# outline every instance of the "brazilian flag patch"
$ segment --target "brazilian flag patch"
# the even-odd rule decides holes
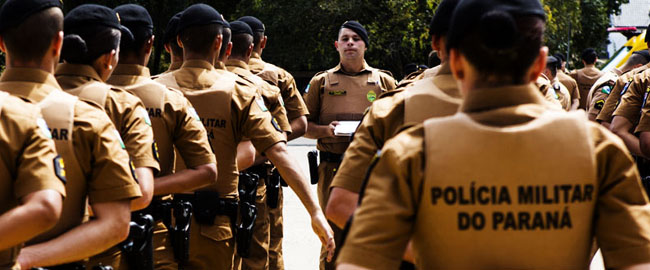
[[[156,142],[154,141],[152,144],[152,149],[153,155],[156,160],[156,161],[160,162],[159,157],[158,147]]]
[[[601,92],[608,95],[610,94],[612,89],[611,88],[609,85],[604,86],[601,90]]]
[[[54,170],[55,174],[59,179],[62,183],[66,184],[67,182],[65,169],[65,165],[63,159],[59,156],[58,156],[53,159]]]

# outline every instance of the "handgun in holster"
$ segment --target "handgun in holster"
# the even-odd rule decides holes
[[[237,253],[241,258],[247,258],[250,254],[250,247],[253,236],[254,224],[257,217],[256,199],[259,176],[252,173],[240,173],[238,189],[239,193],[239,211],[240,221],[236,228]]]
[[[130,230],[128,238],[119,245],[124,255],[130,268],[135,269],[153,270],[153,240],[154,220],[152,215],[140,212],[137,212],[132,214],[130,225]]]
[[[266,186],[266,192],[267,196],[266,201],[268,207],[274,209],[278,207],[279,196],[281,187],[281,178],[278,172],[277,168],[273,168],[271,174],[268,179]]]
[[[650,195],[650,161],[642,157],[635,156],[636,165],[638,169],[641,179],[642,184],[647,195]]]
[[[307,153],[310,175],[311,183],[312,185],[317,184],[319,179],[318,174],[318,151],[316,150],[312,150]]]
[[[172,248],[174,252],[174,256],[180,267],[181,267],[189,261],[189,247],[190,229],[192,214],[192,205],[190,202],[182,200],[175,200],[172,207],[174,219],[174,225],[169,227]]]

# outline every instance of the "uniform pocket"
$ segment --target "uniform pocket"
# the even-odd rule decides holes
[[[214,225],[200,225],[200,229],[201,235],[207,238],[211,239],[215,241],[222,241],[227,240],[232,238],[233,236],[231,225],[229,217],[222,215],[217,215],[215,219]]]

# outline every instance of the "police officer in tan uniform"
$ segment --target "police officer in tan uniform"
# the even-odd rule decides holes
[[[179,269],[175,262],[168,229],[162,220],[171,214],[170,210],[164,210],[162,203],[170,201],[162,197],[169,194],[189,191],[215,183],[217,174],[215,157],[210,148],[205,129],[198,118],[194,109],[181,92],[170,89],[152,80],[147,65],[154,44],[153,23],[148,12],[144,7],[133,4],[127,4],[114,8],[120,15],[122,24],[130,30],[134,37],[132,41],[123,40],[120,44],[120,60],[107,83],[120,87],[139,97],[145,106],[149,116],[148,124],[153,128],[156,148],[161,170],[154,180],[154,198],[151,205],[145,211],[153,216],[156,220],[153,242],[154,248],[154,269]],[[175,148],[185,164],[185,170],[174,170],[175,152]]]
[[[585,109],[587,104],[587,99],[588,93],[591,88],[600,76],[602,76],[602,72],[595,67],[595,64],[598,58],[596,52],[593,48],[587,48],[582,52],[581,57],[584,67],[584,68],[571,72],[569,75],[577,82],[580,94],[580,102],[579,109]]]
[[[280,88],[282,100],[287,111],[287,116],[291,126],[291,131],[288,135],[288,141],[290,141],[303,136],[307,129],[307,119],[306,117],[309,113],[301,95],[298,90],[295,80],[289,72],[282,68],[264,61],[261,57],[264,50],[268,42],[268,38],[265,34],[266,29],[264,25],[258,18],[251,16],[244,16],[237,20],[245,22],[250,26],[253,31],[254,37],[253,41],[254,45],[253,52],[248,64],[252,72],[259,76],[271,84]],[[284,263],[282,255],[283,221],[282,215],[283,209],[283,188],[278,188],[276,208],[270,207],[268,212],[270,225],[269,262],[269,270],[284,270]]]
[[[182,11],[175,14],[170,20],[167,25],[163,39],[164,49],[169,53],[170,57],[170,64],[168,68],[164,73],[171,72],[176,70],[180,68],[183,62],[183,51],[176,41],[177,31],[178,22],[182,13]]]
[[[316,74],[311,80],[305,98],[306,103],[309,110],[307,137],[317,139],[320,159],[318,170],[318,190],[319,200],[323,209],[326,205],[329,195],[329,187],[343,159],[343,155],[350,143],[350,137],[344,136],[336,136],[334,130],[340,121],[360,121],[364,112],[380,94],[395,88],[395,81],[388,72],[369,67],[363,57],[369,43],[367,31],[358,21],[347,21],[340,28],[335,46],[339,54],[340,62],[335,68]],[[325,253],[322,249],[320,269],[334,269],[334,263],[325,263]],[[340,235],[339,230],[335,227],[335,234]]]
[[[377,152],[383,147],[384,143],[400,130],[403,126],[421,122],[428,118],[450,115],[456,112],[462,100],[460,92],[457,88],[457,84],[450,72],[445,42],[452,14],[459,0],[445,0],[440,3],[431,22],[429,30],[431,37],[433,49],[439,52],[441,64],[435,73],[429,73],[431,69],[427,70],[427,75],[405,87],[386,93],[373,103],[356,132],[331,185],[331,192],[326,211],[327,218],[335,223],[339,228],[343,228],[356,208],[359,194],[362,188],[366,172]],[[404,259],[412,260],[408,256]]]
[[[558,72],[558,59],[550,55],[547,59],[547,65],[542,75],[546,79],[548,79],[551,83],[551,88],[549,89],[562,106],[563,109],[567,111],[571,110],[572,102],[573,98],[566,87],[559,81],[557,76]]]
[[[424,124],[404,131],[387,143],[371,175],[365,193],[338,261],[340,269],[395,269],[407,242],[412,239],[419,269],[517,269],[532,268],[583,269],[589,266],[591,244],[594,236],[601,247],[607,268],[649,267],[650,217],[648,200],[641,189],[637,172],[621,141],[605,129],[587,120],[583,112],[549,111],[532,83],[545,67],[547,48],[542,47],[545,13],[539,0],[463,0],[455,11],[448,41],[452,71],[465,95],[460,112],[453,116],[427,120]]]
[[[39,108],[5,92],[0,92],[0,116],[2,120],[0,124],[0,155],[6,157],[0,165],[0,225],[0,233],[3,237],[0,241],[0,269],[20,269],[16,262],[16,257],[24,242],[46,231],[56,224],[60,216],[62,208],[62,196],[65,196],[65,171],[59,166],[61,158],[57,154],[47,126],[41,115]],[[53,1],[24,1],[28,8],[34,8],[38,13],[38,8],[32,6],[35,2],[39,2],[54,5]],[[0,17],[0,29],[6,29],[7,25],[15,22]]]
[[[580,94],[578,85],[575,79],[565,73],[566,71],[566,59],[564,55],[560,53],[558,53],[552,56],[558,59],[559,65],[557,75],[558,79],[562,85],[566,87],[569,92],[572,99],[571,104],[571,110],[576,110],[579,106],[580,98]]]
[[[625,143],[629,150],[632,154],[640,157],[644,156],[640,148],[639,140],[637,136],[638,132],[635,130],[641,116],[642,109],[645,103],[645,100],[648,95],[647,81],[650,74],[650,70],[647,69],[642,72],[633,76],[624,94],[622,94],[620,103],[616,108],[613,114],[610,130],[619,136]]]
[[[153,131],[147,123],[148,116],[145,108],[138,98],[122,89],[115,88],[104,83],[118,63],[120,38],[127,40],[133,39],[133,35],[127,29],[120,25],[119,14],[107,7],[91,4],[84,4],[70,11],[64,19],[65,37],[61,58],[65,61],[58,65],[55,74],[57,81],[65,91],[87,101],[92,102],[102,107],[117,129],[124,142],[143,196],[136,200],[132,200],[132,210],[141,210],[148,206],[153,195],[153,175],[159,171],[159,165],[154,156],[153,139]],[[120,248],[116,247],[91,259],[90,264],[100,263],[113,265],[117,269],[122,259]],[[125,36],[121,35],[120,30],[124,30]],[[97,16],[103,19],[98,21]]]
[[[243,80],[237,80],[225,70],[214,68],[214,62],[218,57],[222,41],[223,17],[210,6],[203,4],[195,4],[185,10],[179,22],[179,34],[177,39],[183,48],[185,61],[179,70],[161,75],[157,81],[175,89],[179,89],[190,101],[199,114],[208,133],[208,138],[217,157],[218,175],[217,184],[201,189],[201,192],[185,197],[193,202],[194,213],[190,236],[190,254],[186,269],[231,269],[235,245],[231,224],[235,223],[237,218],[236,210],[232,209],[237,201],[238,169],[235,161],[237,144],[245,137],[250,139],[257,151],[264,154],[276,165],[280,172],[301,199],[312,217],[313,228],[330,251],[333,251],[334,243],[332,233],[324,218],[322,211],[310,193],[308,185],[295,165],[289,160],[285,141],[280,130],[273,125],[272,118],[261,97],[257,95],[253,85]],[[205,215],[198,209],[205,209],[214,215]]]
[[[613,119],[613,114],[620,104],[622,96],[627,92],[633,80],[633,77],[638,74],[641,73],[650,67],[650,63],[632,70],[626,73],[621,75],[617,80],[608,98],[602,108],[596,119],[602,125],[610,129],[611,123]]]
[[[2,23],[0,34],[2,40],[0,48],[7,54],[7,68],[0,78],[0,88],[39,106],[48,125],[58,152],[65,162],[66,195],[60,220],[53,228],[29,241],[17,258],[23,270],[34,266],[51,266],[80,261],[104,250],[122,241],[128,233],[130,200],[142,196],[129,168],[128,156],[116,130],[101,108],[84,102],[63,92],[53,76],[54,69],[58,61],[63,39],[63,17],[60,1],[13,0],[5,2],[0,13],[0,21],[10,18],[15,22],[8,24]],[[82,224],[87,201],[95,216]],[[23,33],[34,34],[29,37]],[[63,165],[57,161],[56,166]],[[70,268],[74,266],[61,266]]]
[[[598,115],[603,108],[607,100],[614,88],[619,77],[631,70],[641,67],[649,62],[650,62],[650,53],[646,50],[634,52],[624,64],[624,65],[619,68],[615,68],[605,73],[599,78],[591,89],[588,95],[587,101],[588,106],[587,110],[589,119],[595,122]]]
[[[265,81],[251,72],[248,64],[253,48],[253,32],[249,25],[241,21],[235,21],[230,23],[231,35],[231,54],[225,63],[228,70],[241,78],[250,82],[255,85],[257,90],[275,121],[282,131],[286,133],[291,133],[291,127],[287,118],[286,111],[282,103],[279,89]],[[267,188],[266,183],[271,173],[271,164],[262,163],[250,168],[246,171],[257,174],[260,178],[258,185],[255,206],[257,210],[257,216],[254,223],[252,240],[250,244],[248,254],[241,256],[237,253],[235,257],[235,264],[234,269],[268,269],[269,231],[269,225],[267,199],[266,192]]]

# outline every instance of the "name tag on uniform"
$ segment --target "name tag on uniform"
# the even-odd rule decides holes
[[[343,96],[347,94],[347,91],[343,90],[339,90],[341,91],[330,91],[327,93],[331,96]]]

